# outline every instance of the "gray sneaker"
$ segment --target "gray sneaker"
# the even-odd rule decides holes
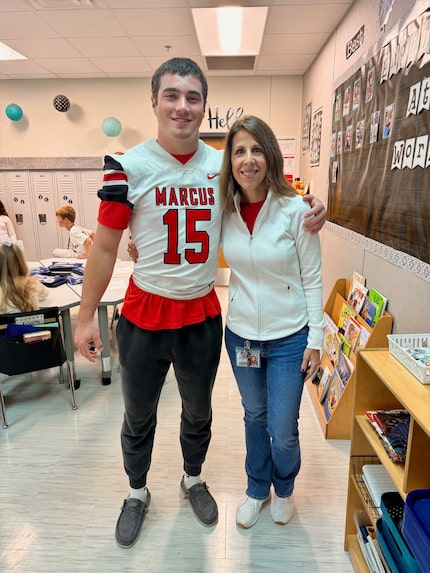
[[[133,498],[129,498],[125,499],[116,526],[115,535],[118,545],[123,548],[130,548],[136,543],[144,520],[150,504],[151,498],[149,490],[148,489],[146,502]]]
[[[188,498],[195,516],[202,525],[209,527],[216,525],[218,518],[218,510],[216,502],[209,492],[205,482],[201,482],[188,489],[187,490],[184,482],[184,478],[181,479],[181,488],[185,495],[185,498]]]

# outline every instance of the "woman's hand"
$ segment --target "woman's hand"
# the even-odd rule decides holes
[[[302,373],[306,373],[305,381],[312,377],[312,376],[316,371],[320,365],[321,359],[321,351],[313,349],[306,347],[303,357],[301,368]]]
[[[136,246],[132,241],[131,238],[130,240],[127,247],[127,251],[130,257],[134,263],[136,263],[138,258],[138,252]]]

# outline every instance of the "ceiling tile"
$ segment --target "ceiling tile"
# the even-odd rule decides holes
[[[209,76],[276,75],[303,75],[355,0],[267,0],[246,0],[246,6],[265,6],[269,8],[265,32],[260,53],[252,70],[208,70],[205,59],[201,54],[193,23],[191,8],[220,4],[215,0],[97,0],[96,8],[82,8],[66,9],[57,3],[57,9],[36,9],[29,0],[0,0],[0,39],[30,59],[21,61],[0,62],[0,79],[30,78],[150,77],[156,68],[169,57],[189,57],[195,60]],[[235,5],[243,4],[242,0],[225,0],[224,4]]]

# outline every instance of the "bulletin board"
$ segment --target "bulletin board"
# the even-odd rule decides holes
[[[334,90],[332,128],[330,136],[330,161],[328,207],[328,220],[430,264],[430,24],[430,9],[406,25],[396,37],[392,38],[358,70]]]

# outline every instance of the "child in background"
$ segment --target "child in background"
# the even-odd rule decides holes
[[[19,241],[14,243],[7,240],[0,243],[0,314],[34,311],[38,309],[41,301],[48,297],[49,290],[36,279],[30,276],[27,264],[24,259],[22,248]]]
[[[17,239],[13,224],[11,220],[8,215],[3,203],[0,200],[0,243],[7,240],[12,241],[16,241]]]
[[[79,226],[75,224],[76,213],[73,207],[67,205],[57,209],[56,212],[57,220],[59,227],[67,229],[69,232],[69,249],[64,249],[56,248],[53,252],[53,257],[87,259],[95,238],[95,232],[91,230]]]

